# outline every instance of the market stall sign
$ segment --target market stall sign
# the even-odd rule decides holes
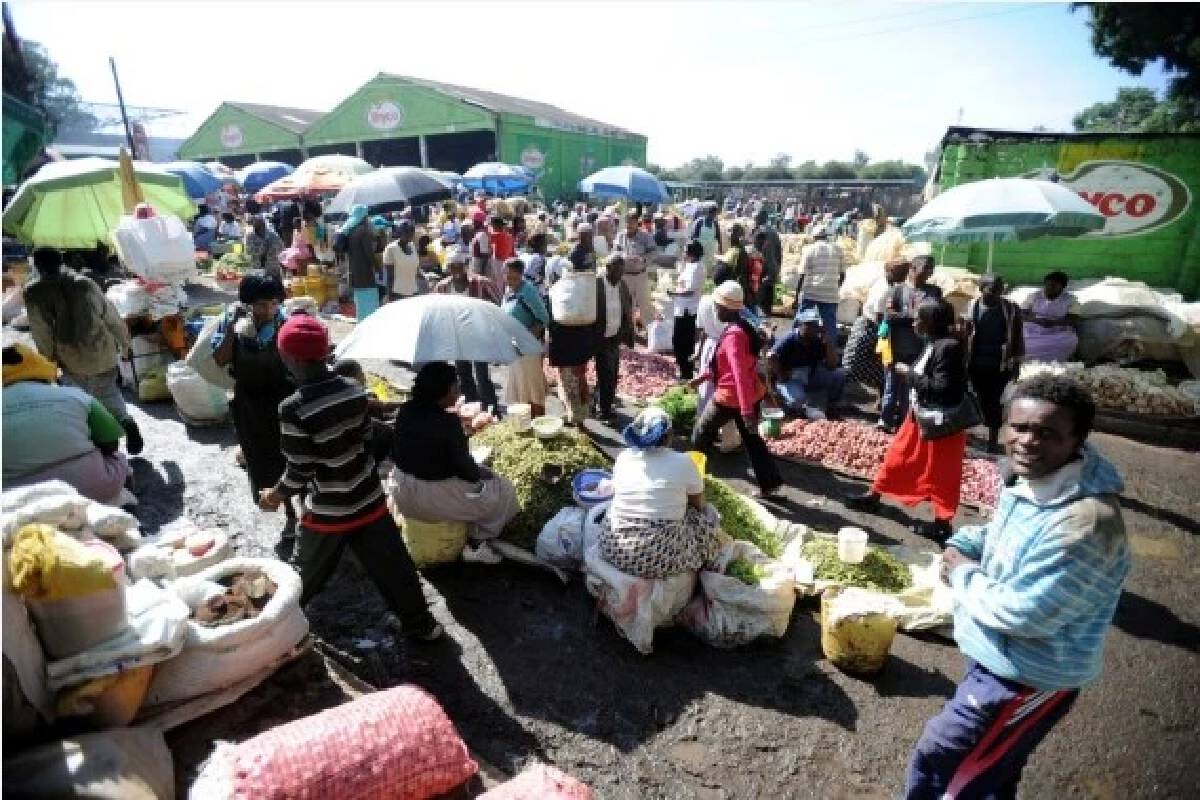
[[[402,106],[390,100],[369,105],[367,112],[367,123],[372,129],[384,131],[396,129],[404,123],[405,111]]]
[[[527,168],[536,171],[542,169],[545,164],[546,156],[539,148],[534,145],[529,145],[521,152],[520,159],[521,164]]]
[[[222,127],[219,137],[222,145],[229,149],[240,147],[244,141],[244,136],[240,126],[233,124],[229,124]]]
[[[1176,176],[1146,164],[1128,161],[1091,161],[1080,164],[1071,174],[1061,175],[1059,179],[1095,207],[1106,219],[1105,228],[1090,235],[1108,237],[1148,233],[1173,223],[1186,213],[1190,205],[1190,192],[1186,184]]]

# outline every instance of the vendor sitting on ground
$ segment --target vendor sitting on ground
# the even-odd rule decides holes
[[[823,335],[821,313],[816,307],[800,310],[795,319],[796,327],[777,342],[768,354],[767,363],[772,384],[787,413],[797,416],[806,416],[808,412],[807,403],[809,390],[826,390],[825,417],[836,420],[846,380],[846,372],[840,365],[840,355],[832,340]]]
[[[57,385],[58,367],[31,349],[20,344],[3,348],[3,482],[6,489],[57,479],[68,483],[85,496],[97,501],[116,504],[131,471],[124,455],[118,451],[119,439],[126,434],[121,425],[98,400],[80,389]]]
[[[700,569],[710,563],[719,549],[718,533],[719,517],[713,508],[704,503],[703,479],[691,457],[668,448],[672,433],[670,417],[661,408],[651,407],[641,412],[623,431],[627,448],[620,453],[613,467],[614,495],[608,517],[609,522],[599,536],[600,553],[605,560],[624,573],[641,578],[656,579]]]
[[[400,406],[397,413],[392,459],[394,463],[392,498],[395,510],[404,515],[426,521],[458,521],[472,525],[463,559],[497,563],[501,558],[487,543],[499,536],[505,526],[519,510],[514,487],[507,479],[476,463],[470,452],[467,439],[458,416],[447,410],[455,405],[460,393],[455,367],[443,362],[430,362],[421,367],[414,380],[411,399]]]

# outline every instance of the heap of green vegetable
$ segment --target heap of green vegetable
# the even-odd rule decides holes
[[[670,416],[674,433],[686,436],[690,434],[694,426],[698,403],[698,394],[686,385],[672,387],[650,403],[662,408]]]
[[[532,549],[541,530],[548,521],[564,507],[573,504],[571,480],[578,472],[586,468],[611,469],[611,461],[586,436],[569,429],[550,439],[539,439],[531,433],[517,433],[506,423],[491,426],[470,438],[472,445],[487,445],[493,449],[487,466],[514,483],[520,511],[504,530],[501,538],[518,546]],[[557,473],[557,480],[543,476],[543,472],[548,465]]]
[[[767,575],[766,569],[759,564],[743,559],[732,559],[726,567],[725,574],[739,580],[748,585],[757,585],[763,577]]]
[[[237,253],[229,252],[222,255],[217,262],[217,266],[225,269],[234,270],[242,270],[248,268],[250,264],[250,257],[243,253]]]
[[[775,558],[782,554],[782,544],[756,516],[746,501],[724,482],[717,478],[705,476],[705,500],[713,505],[721,517],[721,529],[732,538],[750,542],[756,546],[767,556]]]
[[[907,566],[890,554],[875,547],[868,547],[864,560],[858,564],[847,564],[838,557],[838,547],[836,542],[820,539],[803,544],[803,555],[814,565],[814,574],[817,579],[835,582],[842,585],[859,587],[886,593],[898,593],[912,586],[911,574]]]

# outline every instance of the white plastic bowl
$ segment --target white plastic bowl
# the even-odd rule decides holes
[[[850,564],[859,564],[864,560],[866,553],[869,536],[867,532],[855,527],[843,527],[838,532],[838,556],[841,561]]]
[[[564,427],[564,422],[561,417],[543,416],[532,420],[531,426],[536,436],[542,439],[549,439],[554,437],[561,433]]]

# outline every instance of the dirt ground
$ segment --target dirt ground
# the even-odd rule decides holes
[[[597,613],[578,576],[565,586],[548,573],[517,566],[451,565],[427,572],[425,594],[450,634],[442,643],[419,647],[396,641],[380,624],[385,607],[349,553],[325,592],[307,608],[314,631],[359,678],[379,687],[414,682],[437,696],[473,751],[511,774],[530,761],[547,761],[590,783],[601,798],[894,797],[903,785],[907,757],[925,722],[951,693],[964,664],[952,641],[900,635],[882,675],[868,682],[839,673],[821,655],[817,606],[813,600],[799,602],[786,638],[728,652],[711,648],[677,630],[660,631],[653,656],[642,657]],[[1075,709],[1040,748],[1025,773],[1022,797],[1149,798],[1199,796],[1200,613],[1197,609],[1200,455],[1097,434],[1093,440],[1118,466],[1126,481],[1125,520],[1137,559],[1109,637],[1102,680],[1082,693]],[[255,510],[244,473],[234,463],[231,427],[186,428],[167,404],[135,408],[148,448],[135,462],[140,519],[149,530],[185,514],[198,524],[228,529],[240,554],[272,556],[284,518]],[[181,785],[206,753],[196,732],[223,719],[227,738],[249,737],[267,725],[304,715],[347,694],[307,690],[306,668],[286,668],[236,706],[173,733]],[[870,531],[874,542],[932,546],[907,530],[907,513],[888,507],[878,516],[847,511],[838,498],[861,487],[821,469],[784,464],[787,491],[774,510],[781,516],[827,530],[854,523]],[[745,490],[748,466],[741,455],[710,458],[711,470]],[[602,445],[614,446],[616,433],[589,425]],[[237,708],[268,709],[248,719]]]

